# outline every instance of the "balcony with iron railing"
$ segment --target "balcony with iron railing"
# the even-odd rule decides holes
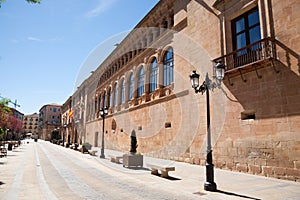
[[[242,48],[229,53],[223,56],[217,58],[212,61],[216,63],[221,60],[225,65],[225,74],[229,75],[227,74],[241,73],[241,71],[246,72],[257,70],[257,68],[264,66],[261,64],[268,62],[275,59],[276,57],[276,53],[275,46],[276,44],[274,39],[270,38],[265,38]]]

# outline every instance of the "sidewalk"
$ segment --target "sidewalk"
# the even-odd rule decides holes
[[[217,185],[218,192],[209,192],[204,190],[203,187],[205,180],[205,166],[194,165],[186,163],[148,157],[144,156],[144,166],[142,170],[134,170],[125,168],[120,164],[113,163],[109,161],[109,155],[123,155],[124,152],[122,152],[105,149],[105,155],[106,159],[100,159],[100,148],[94,148],[93,149],[98,151],[95,158],[100,162],[119,171],[142,173],[149,173],[149,176],[153,176],[147,168],[147,163],[166,165],[175,167],[175,171],[168,173],[174,180],[170,180],[158,177],[157,184],[161,184],[164,187],[169,187],[174,190],[183,190],[200,196],[205,199],[260,199],[281,200],[285,199],[294,200],[300,200],[300,183],[255,175],[252,175],[243,173],[217,169],[214,169],[215,175],[215,181]],[[145,175],[140,177],[143,179],[148,180]]]
[[[215,180],[218,190],[217,192],[209,192],[204,190],[203,187],[205,180],[205,167],[197,165],[192,165],[187,163],[158,159],[144,156],[144,168],[124,168],[122,164],[117,164],[110,161],[109,155],[122,155],[126,152],[121,152],[105,149],[105,155],[106,159],[100,159],[100,148],[92,148],[97,151],[96,156],[91,156],[88,154],[84,154],[57,145],[53,145],[58,151],[69,152],[63,156],[72,155],[71,157],[78,157],[81,162],[89,162],[88,166],[97,168],[112,177],[120,176],[124,179],[140,183],[136,185],[147,185],[148,192],[161,187],[162,191],[166,191],[175,195],[180,194],[188,197],[185,199],[211,199],[215,200],[234,199],[245,199],[282,200],[286,199],[293,200],[300,199],[300,183],[252,175],[248,174],[217,169],[215,167]],[[37,155],[34,143],[30,143],[9,151],[7,158],[0,158],[0,179],[4,184],[0,185],[0,199],[9,194],[15,194],[20,189],[19,193],[23,195],[28,194],[24,199],[33,195],[32,191],[38,194],[34,195],[43,194],[40,188],[44,189],[49,186],[54,191],[58,192],[51,182],[47,183],[40,169],[40,163],[43,157]],[[147,163],[175,166],[175,171],[169,172],[172,179],[167,179],[152,175],[150,170],[147,167]],[[42,170],[54,173],[57,171],[52,171],[44,165]],[[32,175],[38,172],[38,179],[33,179]],[[48,162],[47,159],[43,160]],[[37,156],[41,159],[40,161]]]

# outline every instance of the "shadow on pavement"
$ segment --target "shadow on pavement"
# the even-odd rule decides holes
[[[208,194],[200,192],[197,192],[193,193],[193,194],[201,196],[206,195]]]
[[[126,167],[124,168],[135,170],[141,170],[150,171],[148,168],[140,167]]]
[[[173,181],[180,180],[182,179],[170,176],[166,177],[162,177],[161,174],[150,174],[152,175],[160,177],[165,179],[172,180]],[[152,171],[150,170],[149,170],[147,171]]]
[[[25,152],[23,150],[15,149],[11,152]]]
[[[19,155],[14,155],[8,154],[7,157],[14,157]]]
[[[176,177],[169,176],[169,177],[164,178],[170,180],[174,181],[181,180],[180,178],[176,178]]]
[[[217,192],[228,195],[235,196],[243,198],[251,199],[256,200],[261,200],[261,199],[253,197],[251,197],[247,196],[234,193],[230,192],[228,192],[224,191],[220,190],[215,191]]]

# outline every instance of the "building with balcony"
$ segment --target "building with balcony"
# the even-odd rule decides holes
[[[135,131],[138,143],[138,152],[154,157],[205,165],[206,151],[206,98],[200,94],[196,95],[190,84],[189,76],[193,70],[197,70],[203,80],[207,74],[214,81],[213,68],[218,61],[225,64],[225,78],[220,87],[211,92],[210,99],[212,143],[214,165],[219,168],[291,180],[300,182],[300,125],[300,58],[300,25],[300,1],[262,0],[161,0],[136,26],[90,76],[77,89],[72,96],[72,108],[74,112],[75,129],[81,143],[86,141],[93,145],[101,142],[102,119],[98,113],[101,108],[108,107],[109,111],[105,121],[104,136],[105,148],[128,152],[130,147],[130,134]]]
[[[24,115],[23,120],[23,135],[34,136],[34,137],[38,137],[38,128],[39,118],[39,114],[35,113],[34,114]]]
[[[61,105],[53,104],[47,104],[42,107],[39,111],[39,138],[44,139],[42,140],[60,139],[61,119]]]
[[[76,134],[74,126],[75,122],[74,122],[72,106],[72,96],[67,99],[67,101],[62,105],[61,110],[61,138],[63,139],[64,145],[69,146],[69,145],[74,143],[78,143]]]

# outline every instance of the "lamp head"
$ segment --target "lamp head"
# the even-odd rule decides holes
[[[195,89],[198,88],[199,84],[199,79],[200,75],[196,73],[196,70],[193,70],[191,76],[190,74],[190,79],[192,87],[193,88]]]
[[[105,115],[104,114],[104,110],[101,108],[99,111],[101,116]]]
[[[104,109],[104,114],[107,115],[108,113],[108,107],[106,105]]]
[[[221,62],[223,61],[218,61],[218,63],[216,64],[214,68],[215,72],[215,75],[216,79],[220,81],[224,79],[225,69],[225,65]]]
[[[108,113],[108,108],[106,105],[104,108],[100,108],[100,110],[99,111],[101,116],[107,115]]]

